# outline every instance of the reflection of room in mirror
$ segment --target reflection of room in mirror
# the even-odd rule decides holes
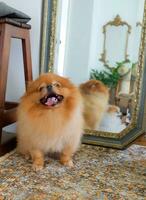
[[[117,106],[117,109],[107,109],[103,116],[100,126],[98,126],[98,130],[103,131],[115,132],[116,133],[120,132],[128,126],[131,122],[132,113],[135,108],[135,104],[134,100],[136,87],[136,77],[138,69],[138,60],[142,26],[136,26],[137,22],[142,22],[143,18],[144,0],[125,0],[121,1],[113,0],[77,0],[79,1],[70,0],[67,6],[63,6],[63,1],[60,1],[60,9],[58,17],[58,25],[59,29],[56,35],[58,43],[57,44],[55,58],[55,70],[62,75],[69,77],[74,83],[78,85],[87,81],[92,78],[99,80],[105,84],[109,89],[110,96],[109,101],[109,106]],[[102,31],[103,26],[109,21],[113,20],[118,14],[123,21],[127,22],[131,28],[128,40],[127,52],[128,56],[125,61],[125,56],[126,32],[127,30],[125,26],[113,26],[109,28],[106,37],[106,53],[109,66],[107,68],[104,63],[99,60],[102,52],[104,39]]]
[[[109,68],[110,68],[114,67],[117,61],[126,61],[129,57],[128,53],[129,35],[130,37],[132,27],[131,26],[128,22],[124,21],[123,20],[120,16],[121,15],[116,15],[114,19],[107,22],[103,26],[103,32],[104,36],[103,43],[103,51],[99,60],[105,64],[103,65]],[[112,42],[114,42],[112,47]],[[120,36],[120,41],[119,39]]]
[[[120,112],[120,108],[117,106],[112,106],[110,105],[107,111],[104,115],[100,125],[101,126],[97,127],[97,130],[101,131],[117,133],[121,132],[122,130],[126,128],[126,124],[127,122],[129,123],[128,115],[124,120],[124,122],[122,118],[121,119],[122,113]]]
[[[127,42],[127,27],[123,26],[118,26],[120,27],[111,26],[113,27],[107,27],[106,40],[106,58],[109,66],[111,67],[115,66],[115,63],[119,61],[123,61],[127,58],[125,58],[125,54],[127,53],[127,57],[129,56],[128,53],[127,51],[126,53],[126,45],[128,45]],[[119,39],[120,37],[120,41]]]

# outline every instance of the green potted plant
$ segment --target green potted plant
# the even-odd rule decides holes
[[[116,89],[120,80],[129,73],[133,65],[130,61],[131,60],[125,60],[127,61],[117,62],[116,61],[116,66],[114,67],[110,67],[112,68],[108,67],[106,70],[100,71],[99,71],[96,69],[92,69],[90,73],[90,79],[94,79],[99,80],[109,87],[111,95],[111,97],[114,97],[116,92]]]

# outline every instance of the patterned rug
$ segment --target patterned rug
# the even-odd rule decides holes
[[[51,158],[47,158],[45,168],[39,172],[34,172],[31,168],[31,161],[27,161],[15,152],[15,151],[8,155],[0,159],[0,200],[146,200],[146,148],[134,145],[127,149],[122,151],[113,149],[94,146],[82,145],[79,152],[74,157],[74,168],[72,169],[63,166],[56,160]]]

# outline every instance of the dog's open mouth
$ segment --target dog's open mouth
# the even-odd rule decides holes
[[[61,103],[64,98],[63,96],[55,93],[52,93],[48,95],[43,97],[43,98],[40,99],[40,101],[43,105],[47,106],[51,107],[49,106],[54,106],[60,103]]]

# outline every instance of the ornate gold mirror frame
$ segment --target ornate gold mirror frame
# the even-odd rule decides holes
[[[135,107],[133,112],[132,121],[130,125],[124,130],[118,134],[108,132],[104,132],[93,130],[85,130],[85,133],[83,137],[83,143],[89,144],[106,146],[111,147],[122,149],[130,143],[140,135],[146,131],[146,63],[145,65],[146,58],[145,54],[146,54],[145,48],[146,34],[146,0],[145,0],[144,7],[144,12],[141,37],[139,53],[138,65],[137,80],[136,79],[137,88],[135,93],[134,100]],[[58,0],[43,0],[42,23],[42,28],[41,49],[40,64],[41,68],[40,72],[52,72],[54,63],[55,52],[56,34],[57,6]],[[117,25],[121,23],[117,16]],[[128,26],[130,31],[132,27]],[[127,51],[124,55],[127,56]],[[124,26],[126,22],[123,22]],[[109,22],[112,23],[114,22]]]
[[[103,53],[101,53],[101,58],[99,60],[105,64],[103,65],[109,68],[111,68],[109,64],[108,65],[109,61],[107,59],[107,51],[106,47],[107,37],[107,28],[111,26],[119,27],[120,26],[126,26],[127,28],[126,37],[125,46],[124,50],[125,48],[124,55],[124,61],[127,61],[129,56],[127,52],[128,46],[129,36],[131,32],[131,28],[132,29],[130,25],[125,21],[122,21],[121,17],[118,14],[114,19],[113,21],[110,21],[106,23],[103,27],[104,40],[103,45]]]

